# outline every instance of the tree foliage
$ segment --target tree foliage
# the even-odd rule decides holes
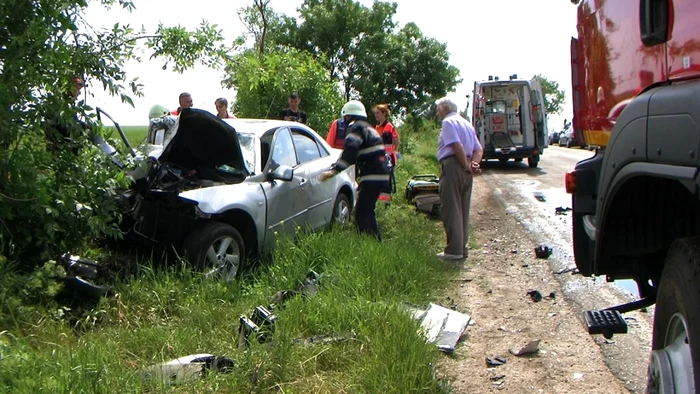
[[[281,109],[287,106],[287,99],[290,92],[297,92],[302,100],[301,106],[308,115],[309,126],[320,132],[327,130],[331,122],[339,116],[342,101],[337,85],[329,81],[325,75],[325,69],[309,54],[292,49],[267,51],[263,56],[253,50],[246,51],[230,61],[226,68],[229,77],[223,81],[225,86],[238,88],[234,105],[235,111],[240,117],[275,118]]]
[[[239,9],[238,14],[240,20],[243,24],[248,32],[247,34],[252,37],[254,42],[253,47],[260,55],[269,50],[279,49],[280,43],[286,40],[282,35],[289,30],[286,26],[295,24],[293,19],[275,12],[269,4],[271,0],[253,0],[253,4]],[[239,38],[239,42],[246,42],[245,35]]]
[[[204,22],[193,32],[181,27],[166,27],[161,25],[151,35],[119,23],[108,28],[92,26],[84,17],[88,0],[53,1],[4,0],[0,5],[3,22],[0,26],[0,260],[21,260],[23,264],[37,263],[79,246],[87,240],[104,235],[119,236],[113,214],[115,209],[112,191],[126,185],[127,177],[90,143],[86,129],[78,126],[77,117],[83,118],[94,133],[101,133],[91,108],[82,103],[75,103],[71,92],[74,77],[79,76],[91,84],[97,84],[133,106],[130,95],[141,95],[142,86],[136,78],[129,78],[124,70],[126,61],[139,60],[141,47],[150,48],[151,58],[164,58],[163,67],[181,71],[198,63],[213,66],[221,65],[228,51],[217,28]],[[65,127],[69,132],[70,143],[55,139],[47,124],[52,122]],[[135,5],[129,0],[100,0],[91,6],[118,7],[133,10]]]
[[[544,76],[538,73],[537,77],[540,79],[544,96],[546,113],[549,115],[554,114],[560,114],[563,110],[563,106],[565,102],[565,92],[559,88],[559,83],[553,80],[549,80]]]
[[[321,62],[326,71],[327,80],[339,83],[346,100],[353,98],[361,99],[367,107],[379,103],[387,103],[395,112],[405,108],[409,113],[417,111],[422,105],[451,91],[460,82],[457,68],[449,64],[449,56],[445,45],[423,35],[417,25],[410,23],[399,29],[393,20],[397,7],[396,3],[377,1],[369,8],[356,1],[348,0],[306,0],[299,9],[300,21],[269,11],[266,48],[273,42],[277,49],[291,47],[310,54]],[[252,26],[259,26],[250,31],[260,31],[262,17],[247,18]],[[245,15],[255,15],[255,7],[248,7]]]

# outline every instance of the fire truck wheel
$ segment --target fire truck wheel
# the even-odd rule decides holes
[[[670,247],[666,257],[657,295],[653,328],[652,353],[649,362],[647,392],[654,393],[697,393],[700,388],[700,374],[694,374],[694,369],[700,367],[700,311],[698,307],[700,303],[700,237],[677,239]]]

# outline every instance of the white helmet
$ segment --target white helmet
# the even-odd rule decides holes
[[[168,115],[169,115],[170,111],[166,107],[162,105],[157,104],[153,106],[152,106],[149,112],[149,120],[162,117]]]
[[[349,100],[343,107],[341,111],[341,117],[350,116],[356,116],[366,118],[367,114],[364,105],[360,101],[356,100]]]

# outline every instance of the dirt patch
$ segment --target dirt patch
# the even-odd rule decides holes
[[[445,307],[455,301],[457,310],[469,312],[476,324],[469,327],[466,336],[452,356],[446,356],[441,360],[439,369],[450,381],[455,392],[464,393],[514,392],[521,393],[628,393],[623,384],[608,368],[599,347],[585,329],[580,315],[561,294],[560,284],[553,275],[547,261],[535,258],[532,244],[525,230],[503,207],[493,196],[488,184],[481,178],[476,179],[472,204],[471,227],[480,247],[470,252],[470,257],[445,294]],[[532,340],[540,340],[539,354],[519,357],[510,354],[509,349],[523,346]],[[501,366],[488,367],[486,357],[501,356],[507,361]],[[543,297],[538,303],[527,293],[536,289]]]

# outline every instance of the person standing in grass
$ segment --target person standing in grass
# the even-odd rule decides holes
[[[215,106],[217,113],[217,117],[221,119],[234,119],[237,117],[234,115],[229,114],[228,109],[228,101],[226,98],[222,97],[215,100]]]
[[[394,172],[397,164],[397,155],[399,144],[399,138],[397,130],[389,121],[390,111],[387,104],[378,104],[373,107],[373,112],[377,123],[374,127],[383,140],[385,151],[391,162],[390,169],[390,173],[391,177],[390,182],[390,188],[381,193],[379,199],[389,206],[392,194],[395,190]]]
[[[193,100],[191,94],[186,92],[182,92],[178,97],[179,107],[175,110],[171,112],[171,115],[179,116],[182,110],[183,109],[188,108],[192,108],[193,106]]]
[[[360,101],[352,100],[346,103],[342,109],[341,116],[348,120],[347,133],[344,142],[343,151],[337,162],[332,165],[330,170],[323,172],[320,177],[321,181],[326,181],[355,163],[359,180],[359,185],[355,216],[355,220],[359,231],[372,235],[381,242],[382,236],[376,218],[375,209],[377,201],[381,192],[389,187],[390,173],[382,139],[373,127],[366,121],[367,117],[365,107]]]
[[[447,98],[437,99],[437,114],[442,123],[442,127],[439,135],[438,142],[437,158],[440,164],[439,191],[441,202],[441,215],[445,230],[447,245],[443,252],[439,253],[438,257],[445,260],[458,260],[468,257],[469,222],[470,206],[474,174],[480,173],[480,162],[484,151],[478,140],[474,129],[470,122],[458,114],[458,108],[456,104]]]
[[[293,121],[305,124],[307,124],[307,115],[304,111],[300,110],[299,106],[301,102],[300,96],[296,92],[289,94],[288,101],[289,107],[282,110],[279,114],[279,118],[282,120]]]

